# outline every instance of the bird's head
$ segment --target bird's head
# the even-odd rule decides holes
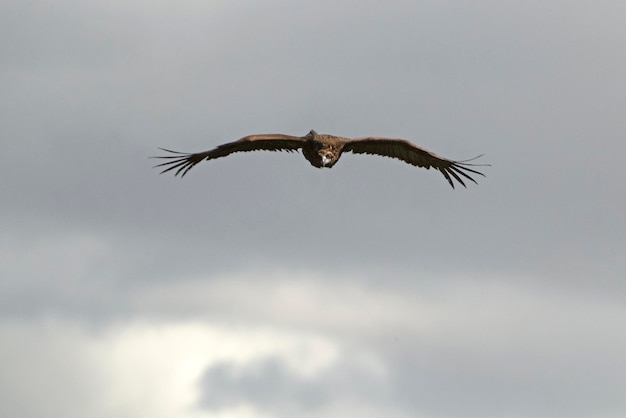
[[[306,135],[309,137],[314,138],[319,135],[318,134],[315,130],[310,130],[310,132]]]
[[[319,148],[318,153],[322,167],[330,168],[337,162],[338,158],[338,154],[334,148],[328,147],[324,147],[320,149]]]

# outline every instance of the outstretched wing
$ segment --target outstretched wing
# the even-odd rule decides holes
[[[351,152],[359,154],[371,154],[399,159],[412,165],[428,169],[432,167],[440,171],[454,189],[453,178],[466,188],[463,177],[475,183],[477,182],[468,173],[472,173],[484,176],[484,174],[468,167],[471,166],[488,166],[488,164],[470,164],[467,162],[472,160],[458,161],[454,161],[446,159],[415,145],[407,140],[400,139],[373,137],[354,138],[347,142],[342,150],[345,152]]]
[[[224,157],[237,152],[244,152],[261,150],[276,151],[283,151],[292,152],[301,148],[306,141],[305,137],[301,137],[279,134],[263,134],[259,135],[252,135],[244,137],[236,141],[218,146],[212,150],[198,153],[186,153],[160,148],[161,150],[178,155],[152,157],[170,160],[154,167],[165,167],[160,174],[176,169],[175,176],[181,175],[182,177],[193,167],[201,161]]]

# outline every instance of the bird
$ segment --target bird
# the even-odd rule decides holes
[[[456,161],[447,159],[418,146],[407,140],[403,139],[379,137],[369,137],[347,138],[326,134],[320,134],[312,130],[302,137],[283,134],[256,134],[243,137],[238,140],[220,145],[211,150],[195,153],[185,153],[162,148],[158,148],[173,155],[151,157],[169,160],[153,167],[164,167],[160,174],[175,170],[175,175],[183,177],[197,164],[202,161],[225,157],[233,153],[263,150],[292,152],[302,150],[302,155],[316,168],[332,168],[338,161],[344,152],[351,152],[355,154],[370,154],[398,159],[414,166],[438,170],[445,178],[453,189],[456,188],[453,179],[466,188],[465,180],[469,180],[477,184],[471,174],[486,176],[470,166],[489,166],[489,164],[473,164],[468,162],[483,156],[483,154],[468,160]]]

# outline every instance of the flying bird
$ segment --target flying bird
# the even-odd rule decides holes
[[[412,165],[428,169],[432,168],[439,170],[454,189],[453,179],[465,187],[464,178],[476,183],[470,174],[485,175],[469,166],[485,166],[489,164],[471,164],[467,162],[480,157],[462,161],[455,161],[444,158],[422,148],[406,140],[380,137],[363,137],[351,139],[325,134],[319,134],[312,129],[307,135],[301,137],[282,134],[263,134],[246,136],[236,141],[220,145],[211,150],[197,153],[185,153],[159,148],[174,155],[154,157],[169,160],[154,167],[165,167],[161,174],[176,169],[175,175],[183,177],[190,169],[203,160],[210,160],[227,156],[233,153],[262,150],[294,152],[301,149],[304,156],[315,168],[330,168],[334,166],[344,152],[351,152],[357,154],[370,154],[398,159]]]

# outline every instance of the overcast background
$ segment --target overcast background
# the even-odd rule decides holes
[[[626,3],[622,1],[245,1],[7,1],[0,4],[0,365],[0,415],[15,418],[54,416],[69,418],[142,417],[418,417],[423,418],[626,417],[626,203]],[[306,134],[310,129],[348,137],[372,135],[406,138],[447,158],[464,159],[485,153],[479,162],[491,163],[477,185],[452,190],[440,174],[384,158],[346,154],[332,170],[316,170],[298,153],[244,153],[199,165],[182,180],[152,169],[159,147],[196,152],[254,133]]]

